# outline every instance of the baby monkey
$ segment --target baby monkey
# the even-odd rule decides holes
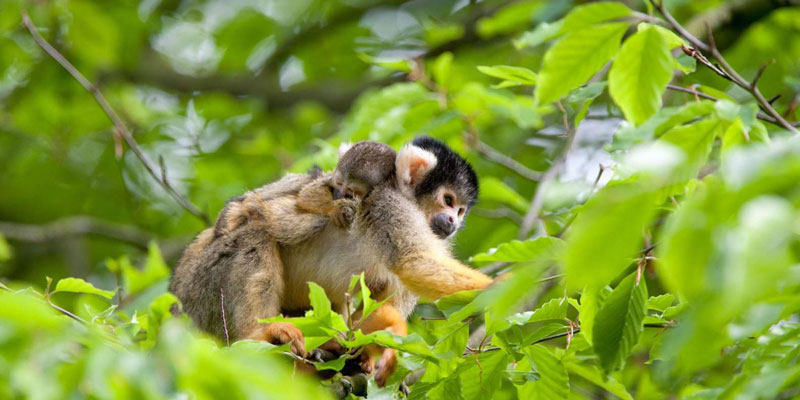
[[[307,174],[290,175],[279,181],[230,200],[221,212],[214,229],[214,238],[229,234],[248,222],[259,221],[264,224],[278,243],[291,245],[304,241],[324,228],[330,219],[338,228],[346,229],[350,226],[358,203],[373,187],[392,178],[395,173],[396,152],[388,145],[372,141],[364,141],[353,144],[342,144],[339,149],[339,161],[333,173],[327,179],[320,170],[316,169]]]
[[[334,199],[347,198],[361,199],[373,188],[379,184],[385,182],[393,177],[395,173],[395,161],[398,154],[390,147],[382,143],[371,141],[363,141],[353,144],[342,144],[339,149],[339,161],[332,175],[331,182]]]

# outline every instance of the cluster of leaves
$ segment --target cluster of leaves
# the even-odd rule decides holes
[[[0,327],[3,333],[0,343],[0,397],[42,399],[73,398],[141,398],[166,399],[189,393],[197,399],[291,397],[301,394],[308,399],[327,399],[329,394],[304,376],[294,377],[289,363],[270,354],[276,351],[274,346],[261,342],[243,342],[226,348],[195,331],[186,317],[174,318],[170,310],[178,301],[173,295],[165,292],[169,271],[157,247],[152,246],[145,265],[141,270],[132,266],[126,257],[107,260],[108,269],[120,276],[122,282],[116,292],[99,289],[80,278],[63,278],[53,285],[48,277],[46,290],[40,292],[30,288],[13,289],[0,283]],[[70,297],[74,297],[73,312],[61,307]]]
[[[280,169],[332,168],[339,141],[373,139],[398,147],[420,133],[438,137],[469,158],[481,176],[481,200],[457,240],[456,252],[480,267],[510,269],[512,276],[484,292],[459,293],[418,307],[407,337],[358,331],[359,318],[335,313],[320,287],[310,285],[312,309],[302,318],[283,318],[304,330],[308,350],[334,338],[348,351],[334,360],[307,361],[320,370],[341,371],[367,343],[400,349],[400,369],[384,390],[369,383],[369,398],[399,396],[398,387],[410,386],[410,398],[591,398],[611,395],[621,398],[716,397],[785,398],[796,396],[800,375],[800,273],[800,140],[778,126],[765,123],[762,108],[740,88],[716,76],[683,49],[693,46],[648,6],[635,10],[614,1],[571,6],[570,2],[390,2],[373,7],[353,2],[301,2],[261,7],[243,2],[210,1],[195,5],[154,2],[107,5],[73,0],[28,8],[38,26],[91,80],[101,80],[111,102],[120,107],[143,149],[177,190],[206,210],[218,210],[224,200],[278,176]],[[112,232],[148,252],[106,241],[68,238],[63,262],[23,242],[0,239],[0,271],[38,283],[42,276],[87,276],[99,287],[120,287],[116,292],[103,291],[83,279],[63,278],[37,292],[22,281],[0,291],[0,397],[238,397],[327,397],[330,393],[291,370],[287,347],[247,341],[224,346],[195,332],[187,320],[170,315],[176,299],[166,292],[169,270],[156,245],[131,239],[130,231]],[[81,213],[133,225],[164,239],[194,233],[201,226],[145,174],[139,162],[115,140],[109,124],[89,96],[39,50],[18,24],[23,1],[0,2],[0,58],[9,60],[0,80],[0,153],[1,217],[30,224]],[[790,119],[798,116],[791,99],[798,88],[798,50],[793,46],[800,9],[788,7],[771,13],[738,36],[725,55],[734,66],[755,75],[761,61],[777,60],[759,82],[763,92],[785,94],[772,104]],[[367,315],[378,306],[357,277],[351,283],[351,309]],[[686,18],[700,12],[733,11],[724,1],[708,0],[678,7]],[[693,95],[667,91],[670,83],[692,84]],[[162,239],[160,249],[180,248],[186,240]],[[139,269],[126,257],[101,261],[110,254],[144,259]],[[11,230],[11,239],[47,240]],[[90,270],[57,268],[90,263]],[[359,93],[352,107],[344,94]],[[305,100],[287,106],[293,95]]]

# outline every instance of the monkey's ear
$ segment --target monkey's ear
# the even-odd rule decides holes
[[[423,149],[412,144],[407,144],[398,153],[396,160],[396,172],[399,183],[403,186],[411,188],[420,183],[425,177],[437,164],[437,157],[431,152]]]
[[[341,159],[346,152],[353,146],[353,143],[348,142],[344,142],[340,144],[338,151],[338,158]]]

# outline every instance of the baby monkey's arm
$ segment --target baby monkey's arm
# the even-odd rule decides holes
[[[303,188],[297,196],[296,201],[296,208],[303,212],[329,218],[338,228],[348,229],[353,219],[358,201],[351,198],[346,198],[334,199],[333,191],[334,189],[329,178],[320,178]]]

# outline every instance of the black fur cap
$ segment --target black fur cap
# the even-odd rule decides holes
[[[418,197],[432,192],[442,185],[446,185],[458,192],[457,196],[462,197],[464,203],[471,207],[477,202],[479,189],[479,185],[477,176],[470,164],[461,156],[441,141],[427,136],[414,138],[412,144],[434,154],[437,159],[436,167],[430,171],[422,182],[416,188],[414,195]]]

